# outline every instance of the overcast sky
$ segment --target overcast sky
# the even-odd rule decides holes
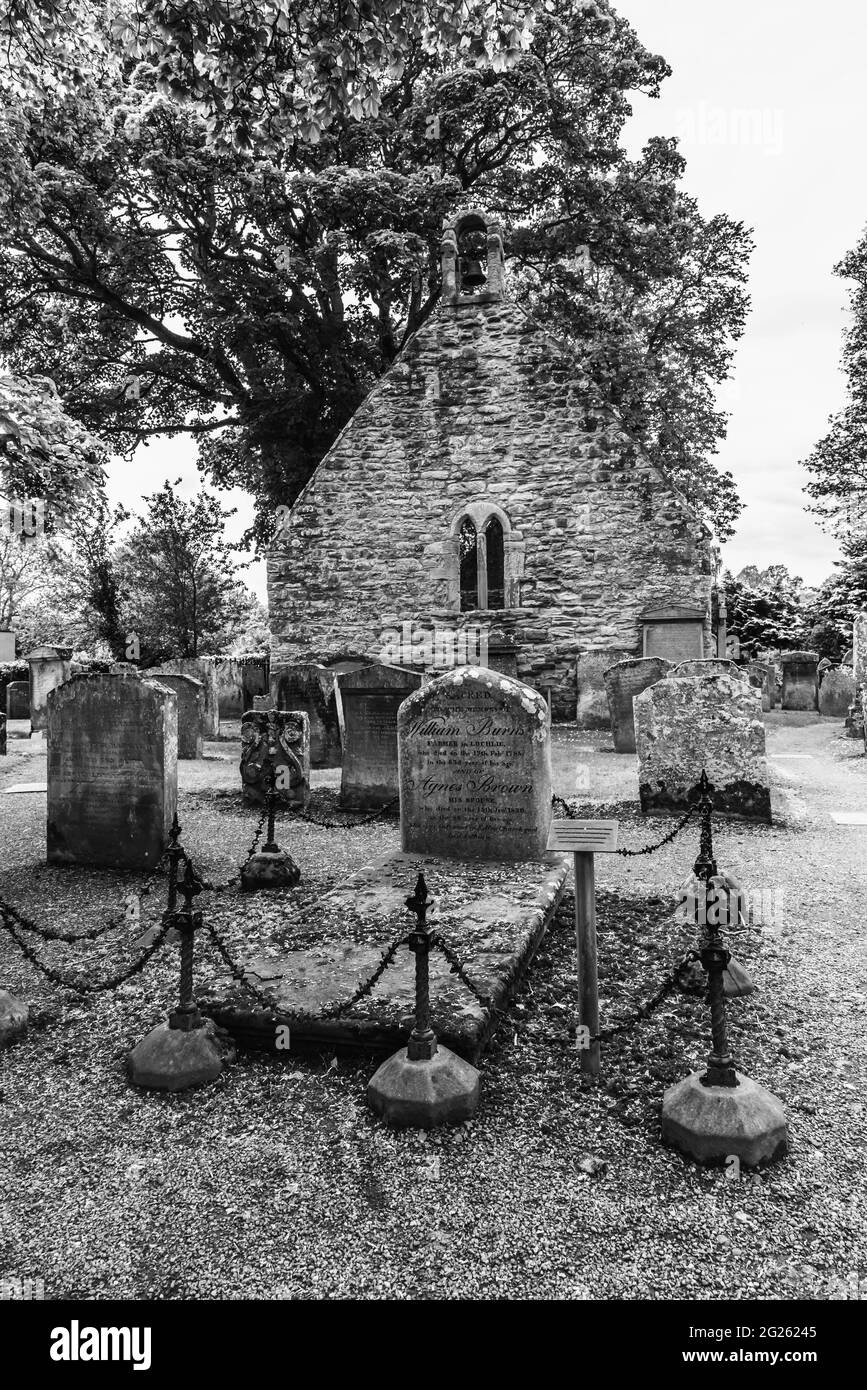
[[[847,286],[831,273],[833,265],[855,244],[867,219],[864,140],[867,123],[867,6],[848,0],[826,7],[800,0],[619,0],[614,9],[628,18],[646,47],[663,55],[674,70],[657,102],[638,97],[625,137],[632,154],[652,135],[677,135],[688,162],[684,185],[707,215],[722,211],[754,228],[757,242],[749,276],[753,307],[737,354],[734,379],[720,395],[732,418],[718,461],[732,472],[747,507],[734,538],[724,549],[724,561],[735,573],[745,564],[783,563],[813,585],[830,574],[837,549],[804,510],[802,459],[824,431],[828,415],[844,402],[844,383],[839,364]],[[114,467],[110,491],[129,505],[168,477],[183,476],[187,492],[200,486],[188,440],[175,440],[140,449],[133,464]],[[239,491],[227,499],[240,510],[234,527],[238,535],[252,516],[249,500]],[[249,570],[247,579],[264,599],[264,565]]]
[[[746,564],[784,563],[811,584],[830,574],[838,549],[803,510],[805,473],[798,464],[824,432],[828,415],[844,403],[844,379],[839,368],[847,285],[831,269],[856,242],[867,219],[864,141],[867,130],[867,6],[855,0],[824,6],[802,0],[620,0],[613,7],[631,23],[645,47],[664,56],[673,70],[657,101],[636,97],[626,145],[635,154],[650,135],[676,134],[688,163],[684,184],[707,216],[721,210],[754,228],[756,243],[749,282],[753,308],[737,353],[734,380],[720,397],[731,414],[728,435],[717,460],[732,473],[746,508],[734,539],[724,547],[724,562],[735,572]]]

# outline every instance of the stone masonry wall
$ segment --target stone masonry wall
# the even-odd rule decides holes
[[[610,416],[587,404],[593,397],[572,352],[530,325],[516,305],[500,303],[442,307],[417,333],[351,420],[296,503],[268,559],[273,662],[332,661],[345,656],[379,658],[388,633],[410,619],[414,630],[488,625],[490,641],[515,641],[519,678],[536,687],[552,686],[554,716],[575,718],[576,658],[594,648],[641,655],[641,612],[673,603],[709,609],[711,579],[707,536],[691,511]],[[505,574],[517,607],[460,614],[454,527],[468,503],[493,503],[506,514]],[[710,653],[709,617],[704,635]]]

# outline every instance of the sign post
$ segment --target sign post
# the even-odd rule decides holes
[[[547,844],[547,850],[572,853],[575,879],[575,927],[579,983],[579,1025],[587,1030],[591,1039],[599,1032],[599,1020],[595,902],[595,853],[616,851],[618,826],[616,821],[598,819],[590,820],[568,819],[552,821]],[[596,1041],[581,1049],[581,1071],[592,1076],[598,1076],[600,1069],[600,1044]]]

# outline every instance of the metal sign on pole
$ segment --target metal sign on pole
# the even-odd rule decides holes
[[[579,982],[579,1025],[587,1030],[590,1038],[599,1032],[599,1020],[595,902],[595,853],[617,851],[618,824],[615,820],[591,819],[552,820],[547,845],[548,850],[572,853],[575,879],[575,927]],[[581,1049],[581,1070],[589,1075],[598,1076],[600,1069],[599,1044],[598,1040]]]

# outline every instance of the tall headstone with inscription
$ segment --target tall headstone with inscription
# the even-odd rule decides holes
[[[76,675],[48,695],[48,790],[47,855],[49,862],[91,864],[113,868],[136,869],[155,867],[164,849],[177,803],[177,698],[174,692],[154,680],[119,674],[115,675]]]
[[[184,760],[200,759],[203,754],[204,686],[201,682],[189,676],[160,672],[159,683],[174,691],[177,697],[178,707],[178,758]]]
[[[399,793],[398,760],[398,712],[402,702],[422,685],[422,672],[377,663],[369,666],[339,673],[337,678],[343,714],[343,755],[341,789],[341,805],[353,809],[375,809],[396,800]]]
[[[336,700],[334,671],[317,663],[297,663],[275,667],[271,674],[271,699],[275,708],[306,711],[310,722],[310,761],[313,768],[337,767],[341,765],[340,730]]]
[[[310,785],[310,746],[309,721],[304,711],[248,711],[241,720],[241,774],[244,799],[263,805],[270,785],[272,756],[275,769],[275,789],[280,801],[290,807],[303,808],[309,799]]]
[[[530,860],[544,857],[551,818],[550,716],[546,701],[538,692],[516,680],[482,668],[463,667],[435,679],[404,701],[398,715],[398,731],[402,850],[459,859],[502,860]]]
[[[49,693],[69,679],[72,672],[72,647],[47,645],[35,649],[26,656],[30,670],[30,716],[32,733],[44,731],[47,725],[47,701]]]
[[[636,749],[634,717],[634,699],[641,692],[665,676],[671,670],[671,662],[664,658],[656,657],[622,659],[606,669],[604,675],[608,704],[610,724],[616,753],[634,753]]]
[[[819,660],[818,653],[810,651],[789,651],[782,654],[781,661],[783,674],[782,695],[781,705],[784,710],[799,711],[815,711],[818,707],[818,684],[817,671]]]

